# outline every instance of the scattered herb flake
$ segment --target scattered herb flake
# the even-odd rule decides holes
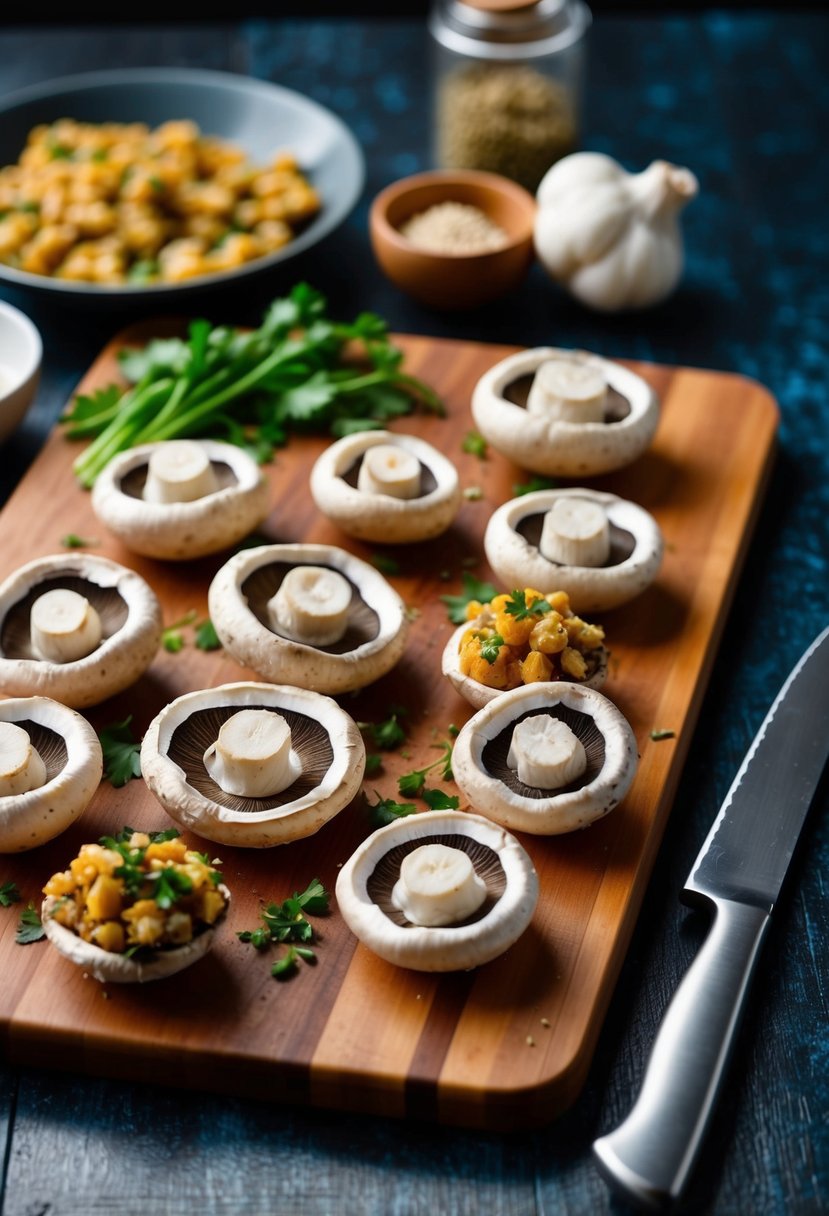
[[[204,651],[210,651],[221,649],[222,644],[211,620],[208,618],[199,623],[196,627],[195,634],[195,643],[196,647]]]
[[[97,538],[84,538],[74,533],[70,532],[61,538],[60,544],[65,548],[72,550],[77,549],[95,547],[101,543]]]
[[[184,638],[180,630],[190,625],[195,621],[197,614],[195,610],[191,610],[182,617],[163,629],[161,637],[162,648],[171,653],[178,653],[184,647]]]
[[[261,915],[262,925],[251,931],[242,931],[237,934],[240,940],[251,945],[258,950],[263,950],[272,943],[290,942],[294,943],[309,942],[314,939],[314,931],[305,914],[322,915],[329,911],[329,896],[320,880],[314,878],[302,893],[296,893],[281,904],[272,903],[266,906]],[[312,949],[293,944],[286,953],[273,964],[271,974],[278,979],[292,973],[298,957],[310,963],[317,961]]]
[[[494,664],[497,660],[500,649],[504,644],[504,640],[502,636],[496,633],[487,638],[482,640],[480,649],[481,657],[485,659],[490,665]]]
[[[431,810],[458,810],[460,803],[459,796],[450,795],[438,788],[425,788],[422,792],[422,797]]]
[[[463,498],[468,501],[480,501],[483,497],[483,492],[480,486],[475,485],[466,487],[463,491]]]
[[[121,722],[113,724],[101,730],[98,737],[102,747],[105,775],[112,785],[117,788],[124,786],[132,779],[141,776],[140,759],[140,742],[136,741],[130,728],[132,714]]]
[[[518,483],[513,485],[512,489],[514,498],[534,492],[556,488],[556,482],[550,478],[539,476],[534,476],[524,483]]]
[[[535,617],[540,617],[551,611],[552,607],[546,599],[536,599],[529,606],[526,601],[526,594],[524,590],[513,590],[505,607],[506,614],[513,616],[517,622]]]
[[[465,571],[462,576],[462,588],[460,593],[456,595],[441,595],[440,599],[446,604],[450,621],[455,624],[462,624],[466,622],[466,609],[469,603],[475,601],[482,603],[488,603],[498,594],[496,589],[492,584],[480,580]]]
[[[378,753],[366,753],[365,776],[374,776],[383,770],[383,757]]]
[[[463,452],[476,456],[479,460],[486,460],[488,451],[488,444],[485,438],[477,431],[471,430],[465,436],[461,445]]]
[[[21,901],[21,896],[17,885],[12,881],[7,881],[0,884],[0,907],[8,907]]]
[[[675,731],[671,729],[655,729],[650,731],[650,738],[655,741],[660,741],[673,738],[675,737]]]
[[[385,826],[403,817],[416,813],[417,807],[411,802],[401,803],[390,798],[382,799],[377,791],[374,790],[378,800],[375,804],[366,802],[370,813],[370,821],[373,828]]]
[[[15,940],[17,944],[25,945],[40,941],[46,934],[40,916],[31,901],[21,914]]]
[[[385,575],[393,576],[398,574],[400,570],[399,562],[395,559],[383,554],[375,553],[370,558],[371,564],[382,573]]]
[[[271,972],[272,976],[279,980],[285,980],[297,972],[297,960],[301,959],[311,965],[316,964],[316,956],[313,950],[299,946],[291,946],[283,956],[272,965]]]
[[[404,707],[396,706],[391,709],[389,717],[380,723],[359,722],[358,727],[363,733],[367,734],[377,748],[381,750],[388,751],[398,748],[406,739],[406,730],[398,719],[407,713]]]

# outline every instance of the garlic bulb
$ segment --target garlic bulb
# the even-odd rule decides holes
[[[640,174],[629,174],[612,158],[599,153],[576,153],[557,162],[544,176],[537,193],[539,207],[535,225],[535,251],[550,275],[585,305],[606,312],[647,307],[666,298],[677,285],[683,269],[683,246],[678,220],[679,211],[698,193],[698,179],[688,170],[658,159]]]

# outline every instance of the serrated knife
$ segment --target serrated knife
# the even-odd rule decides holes
[[[723,1077],[770,918],[797,841],[829,754],[829,627],[818,636],[794,668],[766,716],[728,792],[682,892],[684,902],[707,906],[715,913],[711,930],[673,997],[654,1042],[639,1097],[627,1118],[618,1128],[594,1142],[593,1151],[600,1171],[613,1188],[638,1205],[660,1210],[679,1202],[694,1168]]]

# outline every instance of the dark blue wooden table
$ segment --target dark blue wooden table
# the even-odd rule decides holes
[[[301,276],[321,288],[342,315],[374,307],[399,331],[595,349],[611,355],[737,371],[765,382],[782,405],[781,451],[639,923],[582,1096],[568,1115],[533,1135],[485,1135],[175,1092],[162,1074],[138,1086],[0,1067],[0,1216],[77,1216],[166,1213],[393,1216],[513,1216],[622,1213],[592,1168],[588,1147],[628,1112],[660,1014],[704,936],[705,926],[677,904],[677,894],[746,748],[794,660],[829,619],[829,405],[829,240],[825,134],[829,127],[829,17],[821,14],[714,14],[703,16],[600,18],[593,29],[585,147],[608,152],[636,169],[658,155],[690,166],[700,177],[701,195],[687,213],[688,268],[681,291],[663,307],[637,316],[607,318],[588,313],[553,290],[537,267],[515,298],[473,313],[445,317],[411,303],[382,280],[371,259],[366,228],[368,202],[381,185],[429,164],[425,32],[420,21],[256,21],[221,25],[0,28],[0,87],[4,92],[54,76],[116,65],[172,64],[242,71],[300,90],[340,113],[363,145],[369,169],[365,196],[344,228],[290,270],[254,290],[212,298],[202,310],[215,320],[254,322],[268,300]],[[805,1216],[829,1210],[829,1039],[827,1035],[827,790],[822,791],[781,902],[693,1202],[695,1209],[723,1216]],[[28,310],[45,336],[43,388],[23,429],[0,453],[0,496],[5,497],[32,458],[83,369],[129,316],[46,307],[3,290],[2,296]]]

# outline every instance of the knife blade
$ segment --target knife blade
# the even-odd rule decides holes
[[[708,936],[677,989],[655,1038],[638,1099],[627,1118],[614,1130],[593,1142],[593,1153],[600,1171],[612,1188],[634,1203],[660,1211],[679,1202],[696,1164],[736,1036],[745,1001],[779,892],[829,754],[829,627],[816,638],[789,675],[751,745],[692,868],[681,896],[686,903],[705,906],[714,913]]]

